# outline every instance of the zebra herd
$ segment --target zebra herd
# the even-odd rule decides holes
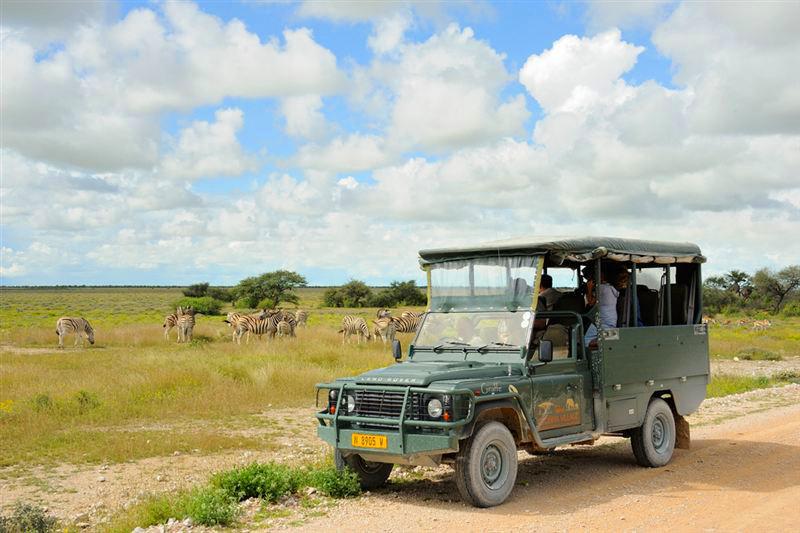
[[[244,314],[230,311],[224,321],[232,328],[232,341],[241,344],[241,337],[246,334],[246,343],[249,343],[251,333],[260,339],[265,333],[269,338],[280,337],[296,337],[296,328],[307,326],[308,312],[301,309],[293,313],[279,309],[263,309],[260,313]]]
[[[178,334],[178,343],[192,341],[193,329],[196,323],[195,318],[196,311],[191,306],[186,308],[178,307],[175,313],[166,316],[163,324],[165,341],[169,339],[169,333],[172,328],[177,328]]]
[[[367,341],[372,338],[376,341],[380,338],[384,343],[393,341],[396,333],[412,333],[416,331],[421,321],[423,314],[409,311],[403,312],[400,317],[392,317],[390,309],[378,309],[376,318],[372,321],[374,325],[374,338],[371,334],[365,320],[360,316],[348,315],[343,318],[342,326],[338,333],[342,333],[342,342],[349,341],[352,335],[356,335],[359,345],[363,337]]]

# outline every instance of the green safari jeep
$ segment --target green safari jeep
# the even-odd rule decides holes
[[[591,444],[602,435],[630,438],[636,462],[645,467],[662,467],[670,461],[675,448],[689,447],[689,426],[683,417],[697,409],[705,396],[709,375],[708,330],[702,322],[701,264],[706,261],[697,245],[604,237],[514,239],[466,247],[422,250],[419,260],[428,277],[428,306],[404,362],[398,340],[392,345],[397,364],[317,386],[327,401],[317,415],[319,436],[334,448],[337,465],[355,470],[364,488],[375,488],[386,482],[394,464],[434,466],[443,463],[453,464],[458,490],[465,501],[480,508],[504,503],[515,485],[519,449],[535,454],[570,444]]]

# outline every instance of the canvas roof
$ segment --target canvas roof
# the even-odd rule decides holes
[[[421,264],[434,263],[453,259],[477,257],[491,255],[548,254],[558,262],[568,261],[583,262],[600,257],[604,257],[618,261],[631,261],[635,263],[657,263],[661,264],[680,263],[703,263],[706,259],[696,244],[685,242],[669,242],[611,237],[589,236],[555,237],[529,236],[465,246],[421,250],[419,254]]]

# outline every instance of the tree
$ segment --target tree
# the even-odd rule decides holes
[[[237,300],[243,303],[248,307],[254,308],[260,305],[273,308],[279,306],[282,302],[298,304],[299,300],[294,290],[299,287],[307,286],[306,278],[295,272],[284,270],[278,270],[242,280],[233,290]]]
[[[751,292],[752,282],[751,276],[743,271],[731,270],[722,277],[727,285],[726,289],[747,300]]]
[[[207,295],[210,283],[204,282],[191,285],[187,288],[182,291],[185,297],[197,297],[195,298],[203,297]]]
[[[345,307],[363,307],[368,305],[373,292],[364,282],[357,280],[352,280],[338,288],[342,295],[343,301]]]
[[[425,305],[427,302],[427,296],[416,285],[415,280],[404,281],[406,282],[394,281],[390,284],[388,291],[395,303],[394,305],[405,305],[414,306]]]
[[[765,298],[766,302],[773,306],[773,311],[777,313],[786,299],[794,293],[800,291],[800,265],[793,265],[776,272],[765,268],[757,271],[753,277],[753,284],[755,291]]]
[[[323,299],[324,305],[328,307],[344,307],[344,298],[342,292],[336,287],[331,287],[324,292]]]

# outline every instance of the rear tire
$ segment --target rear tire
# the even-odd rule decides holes
[[[676,427],[673,413],[667,403],[659,397],[652,400],[648,406],[642,426],[633,430],[631,434],[631,444],[636,461],[640,466],[653,468],[665,466],[671,459],[674,451],[676,438]]]
[[[336,450],[334,453],[334,462],[337,469],[341,471],[348,468],[355,472],[359,479],[360,485],[363,490],[370,490],[378,488],[384,485],[388,479],[394,466],[392,463],[382,463],[366,461],[359,455],[355,454],[343,457],[340,451]]]
[[[517,452],[514,438],[506,426],[501,423],[493,421],[480,426],[472,436],[466,440],[457,455],[455,465],[455,476],[457,487],[464,501],[474,506],[484,508],[500,505],[507,499],[513,489],[517,475]]]

